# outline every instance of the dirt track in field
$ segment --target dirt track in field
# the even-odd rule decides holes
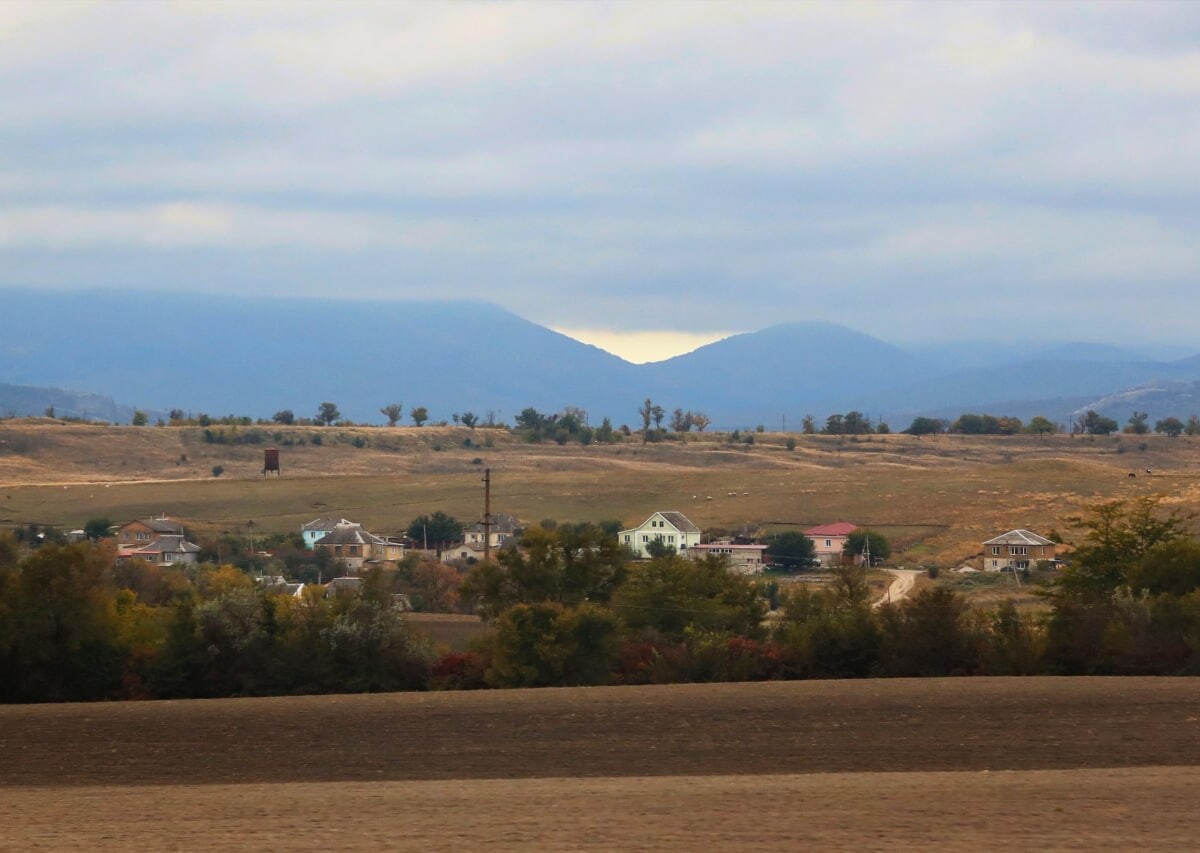
[[[858,681],[583,689],[0,707],[0,849],[331,848],[459,849],[493,845],[515,849],[793,849],[802,844],[863,849],[1129,849],[1179,849],[1196,845],[1200,815],[1200,682],[1186,679],[1043,679],[863,680]]]

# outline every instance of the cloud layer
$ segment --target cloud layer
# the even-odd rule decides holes
[[[781,320],[830,319],[899,341],[934,337],[1018,340],[1031,335],[1100,339],[1135,335],[1184,342],[1199,333],[1200,225],[1200,12],[1194,4],[667,3],[629,4],[0,3],[0,286],[131,287],[362,298],[483,298],[553,327],[703,333],[758,328]]]

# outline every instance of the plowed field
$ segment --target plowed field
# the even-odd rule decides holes
[[[532,849],[1071,849],[1194,849],[1200,827],[1200,682],[1183,679],[1044,679],[863,680],[859,681],[582,689],[0,707],[0,849]]]

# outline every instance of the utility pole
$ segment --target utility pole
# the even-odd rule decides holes
[[[484,473],[483,482],[485,486],[485,503],[482,524],[484,532],[484,563],[489,562],[491,549],[490,542],[490,532],[492,525],[492,516],[490,510],[490,468],[486,468]]]

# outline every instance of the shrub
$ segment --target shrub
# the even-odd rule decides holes
[[[786,442],[786,446],[789,451],[793,451],[796,446],[796,440],[793,438],[788,438]]]
[[[220,477],[224,472],[224,467],[220,465],[216,465],[211,468],[213,477]]]

